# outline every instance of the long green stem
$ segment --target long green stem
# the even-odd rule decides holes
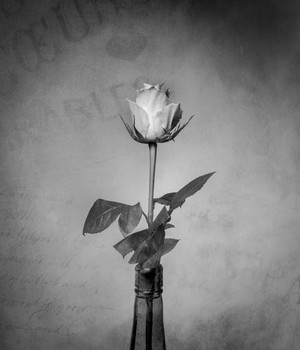
[[[153,200],[154,192],[155,172],[156,165],[157,145],[156,143],[149,143],[149,156],[150,160],[149,179],[149,187],[148,208],[148,223],[151,228],[153,221],[153,215],[154,205]]]

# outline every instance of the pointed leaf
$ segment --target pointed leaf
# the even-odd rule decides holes
[[[165,229],[174,228],[176,227],[172,224],[168,223],[165,225]]]
[[[158,251],[147,260],[144,262],[143,267],[146,268],[154,268],[158,266],[160,261],[160,258],[168,253],[176,246],[179,241],[180,240],[170,238],[166,238],[163,245],[162,246]]]
[[[136,250],[141,243],[149,237],[151,233],[148,228],[144,230],[140,231],[126,236],[125,238],[114,245],[114,248],[119,251],[119,252],[123,257],[123,258],[129,253],[134,250]],[[170,217],[166,208],[167,207],[163,207],[159,214],[157,216],[153,223],[152,232],[154,232],[161,225],[165,225],[165,228],[171,228],[175,226],[171,224],[165,224],[168,219],[169,221]]]
[[[193,114],[186,123],[185,122],[182,126],[176,125],[178,126],[177,130],[175,126],[175,130],[172,131],[172,134],[171,139],[175,140],[173,139],[186,127],[194,116]]]
[[[115,243],[114,247],[123,257],[123,258],[129,253],[134,250],[136,250],[141,243],[147,238],[149,237],[150,233],[151,232],[147,229],[140,231],[131,234],[127,236],[116,244]]]
[[[137,263],[142,264],[147,260],[160,249],[164,242],[165,236],[165,234],[164,225],[160,225],[153,234],[141,243],[135,251],[128,263],[132,264]]]
[[[165,206],[164,206],[159,213],[155,219],[153,223],[153,228],[151,229],[155,230],[161,225],[166,223],[170,218],[169,214]]]
[[[132,232],[138,224],[139,223],[142,216],[142,209],[139,202],[137,204],[132,206],[126,205],[125,204],[122,208],[121,214],[118,221],[119,227],[121,231],[121,233],[125,236]]]
[[[98,199],[94,204],[90,210],[86,219],[83,230],[83,234],[89,233],[93,234],[102,232],[112,224],[116,220],[119,215],[121,215],[119,222],[120,229],[126,234],[132,231],[136,227],[140,220],[142,215],[142,210],[139,203],[133,206],[128,205],[121,203],[103,200],[104,199]]]
[[[215,172],[213,172],[199,177],[195,179],[189,183],[181,189],[173,196],[170,207],[170,212],[179,207],[183,204],[188,197],[194,194],[201,189],[206,182]]]
[[[159,198],[154,198],[154,203],[156,202],[163,205],[170,205],[171,202],[173,197],[176,193],[177,192],[171,192],[173,193],[168,193]]]
[[[94,204],[90,210],[86,219],[83,230],[83,233],[98,233],[106,229],[120,215],[122,205],[119,203],[107,201],[102,199],[98,199]]]

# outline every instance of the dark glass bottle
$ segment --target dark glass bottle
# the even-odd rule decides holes
[[[156,268],[143,268],[138,264],[135,269],[135,293],[134,314],[131,339],[130,350],[166,350],[163,315],[163,302],[162,298],[163,274],[163,268],[161,264]]]

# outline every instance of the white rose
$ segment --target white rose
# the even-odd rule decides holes
[[[166,142],[171,140],[187,125],[189,121],[182,126],[179,123],[182,116],[182,111],[179,103],[169,103],[169,89],[163,90],[162,88],[162,84],[153,85],[145,83],[143,88],[137,91],[136,103],[127,99],[131,111],[132,121],[132,126],[130,126],[122,119],[128,131],[134,140],[144,143]]]

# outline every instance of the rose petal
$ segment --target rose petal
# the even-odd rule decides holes
[[[155,87],[157,89],[161,89],[164,84],[166,83],[164,82],[160,84],[156,84]]]
[[[173,103],[169,105],[164,107],[161,111],[157,113],[157,117],[161,119],[163,127],[165,130],[169,130],[173,128],[177,125],[180,120],[182,115],[182,111],[179,103],[175,104]]]
[[[142,140],[141,138],[137,136],[135,130],[134,132],[134,127],[129,126],[122,117],[123,116],[119,115],[130,136],[136,141],[138,142],[145,143],[145,140]]]
[[[144,136],[139,132],[135,126],[135,122],[133,125],[133,129],[136,136],[139,141],[139,142],[144,143],[148,143],[148,142]]]
[[[143,86],[144,84],[144,89],[149,89],[153,87],[153,85],[152,84],[144,83]]]
[[[168,99],[164,91],[156,88],[154,87],[149,88],[151,89],[146,89],[142,91],[139,92],[136,99],[136,104],[145,110],[150,118],[156,114],[163,109],[164,106],[167,106],[168,102]]]
[[[156,142],[156,138],[157,138],[155,133],[154,132],[153,128],[149,128],[147,134],[145,138],[147,141],[148,142]]]
[[[165,125],[163,120],[156,115],[155,115],[152,120],[152,124],[151,122],[146,136],[147,140],[152,141],[156,141],[156,139],[164,135],[165,133]]]
[[[133,124],[143,137],[145,137],[147,133],[149,126],[149,119],[147,114],[145,110],[139,106],[134,102],[128,99],[127,99],[130,109],[132,113],[132,118]]]
[[[153,87],[155,87],[151,84],[145,83],[142,84],[144,85],[143,88],[138,89],[136,90],[137,94],[137,95],[141,92],[145,90],[148,90],[152,88]]]

